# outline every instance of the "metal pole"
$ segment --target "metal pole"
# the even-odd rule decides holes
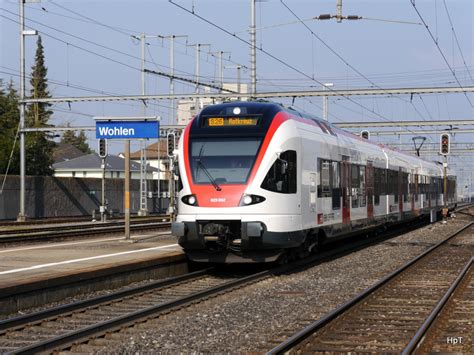
[[[162,197],[160,196],[161,190],[160,184],[161,178],[161,148],[161,138],[158,138],[157,158],[157,166],[158,172],[157,170],[158,178],[157,194],[158,202],[158,211],[159,215],[161,213],[162,205]]]
[[[342,22],[342,0],[337,0],[336,9],[336,18],[338,23]]]
[[[100,211],[101,215],[101,222],[106,222],[106,218],[105,195],[105,169],[106,165],[105,158],[102,158],[101,169],[102,167],[102,174],[101,191],[102,189],[101,198],[101,207]]]
[[[20,106],[20,210],[17,219],[20,223],[26,221],[25,206],[25,200],[26,196],[25,191],[26,162],[25,145],[25,134],[24,130],[25,126],[25,103],[22,102],[25,97],[25,49],[24,26],[24,0],[19,0],[20,40],[20,90],[19,97],[21,102]]]
[[[323,98],[323,118],[326,122],[328,119],[328,98],[329,97],[325,96]]]
[[[141,216],[146,216],[148,211],[147,210],[147,173],[146,168],[147,164],[146,153],[146,140],[142,139],[140,142],[140,208],[138,214]],[[140,37],[141,43],[141,94],[145,95],[146,91],[145,84],[145,44],[146,36],[143,32]],[[142,109],[142,117],[146,117],[146,107],[145,102],[143,102]]]
[[[195,89],[195,93],[198,94],[199,94],[199,79],[200,59],[200,44],[197,43],[196,46],[195,54],[196,56],[196,61],[195,66],[196,64],[195,71],[196,75],[195,82],[196,80]],[[196,96],[195,102],[195,106],[196,114],[198,111],[198,99]]]
[[[174,83],[173,79],[174,71],[174,40],[175,36],[173,35],[171,36],[170,37],[170,76],[171,74],[170,81],[170,87],[169,89],[170,95],[174,95]],[[174,102],[175,104],[174,98],[171,99],[170,108],[170,113],[169,124],[173,124],[175,123]]]
[[[140,37],[141,45],[141,91],[142,95],[145,95],[145,35],[143,32]],[[143,112],[144,114],[145,108],[145,107],[143,104]],[[142,116],[145,117],[145,114]]]
[[[447,194],[448,196],[447,189],[447,164],[448,166],[447,159],[447,155],[444,155],[443,171],[444,175],[444,181],[443,200],[443,217],[447,217],[448,210],[447,201]]]
[[[241,67],[239,64],[237,67],[237,92],[240,93],[241,93]]]
[[[223,75],[223,69],[222,60],[222,56],[224,52],[222,51],[220,51],[218,52],[219,56],[219,64],[220,86],[221,90],[220,88],[219,92],[222,92],[223,86],[223,80],[224,82]]]
[[[170,220],[173,221],[175,220],[175,202],[174,183],[173,162],[173,158],[169,158],[169,169],[170,177],[169,182],[170,202],[170,209],[169,207],[170,215]]]
[[[328,121],[328,96],[326,95],[324,96],[323,97],[323,119],[326,121]],[[328,87],[331,87],[335,84],[331,83],[324,83],[323,86],[324,86],[324,90],[328,90]]]
[[[130,239],[130,140],[126,138],[125,145],[125,178],[124,197],[124,201],[125,223],[125,239],[128,240]]]
[[[251,94],[255,94],[257,90],[256,89],[256,13],[255,15],[256,9],[256,0],[251,0],[251,27],[250,25],[251,44],[251,91],[250,89]]]

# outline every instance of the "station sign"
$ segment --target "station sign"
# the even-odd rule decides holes
[[[159,138],[159,133],[160,129],[158,120],[146,121],[114,121],[108,120],[110,121],[96,121],[96,138],[99,139],[103,138],[108,139],[134,139]]]

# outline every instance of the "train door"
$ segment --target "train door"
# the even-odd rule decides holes
[[[402,183],[403,175],[401,167],[399,167],[398,176],[398,184],[397,182],[398,190],[397,192],[398,196],[399,210],[399,214],[400,218],[401,218],[403,211],[403,200],[402,187]]]
[[[342,200],[342,218],[343,224],[350,224],[350,193],[351,189],[350,172],[350,164],[347,157],[343,157],[341,168],[341,178]]]
[[[428,208],[431,209],[432,201],[431,202],[432,191],[431,193],[432,186],[431,177],[427,176],[429,177],[426,177],[426,187],[425,191],[427,198],[426,196],[428,203]]]
[[[367,215],[368,219],[372,219],[374,216],[373,194],[374,190],[374,170],[372,162],[367,162],[367,165],[365,169],[366,179],[365,177],[366,183],[367,205]]]

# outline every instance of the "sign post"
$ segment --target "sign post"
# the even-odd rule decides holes
[[[99,139],[98,146],[99,144],[99,157],[101,157],[102,182],[101,187],[101,204],[100,208],[101,222],[106,222],[106,210],[105,187],[105,171],[106,167],[107,147],[107,143],[106,139],[101,138],[103,139]]]
[[[443,212],[443,217],[446,218],[448,213],[447,196],[448,196],[447,185],[447,173],[448,161],[447,157],[450,153],[450,135],[447,133],[445,133],[440,136],[440,153],[444,156],[443,169]]]
[[[130,139],[134,139],[159,138],[159,117],[96,117],[96,138],[99,139],[103,138],[108,139],[125,139],[125,171],[124,202],[125,224],[125,239],[130,241],[130,165]]]

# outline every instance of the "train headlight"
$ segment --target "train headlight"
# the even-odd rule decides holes
[[[261,196],[245,194],[241,197],[240,206],[246,206],[256,204],[265,201],[265,198]]]
[[[243,204],[246,205],[250,205],[252,202],[252,197],[249,195],[245,195],[242,200]]]
[[[195,206],[197,206],[198,205],[196,196],[194,195],[186,195],[188,196],[183,196],[181,200],[182,200],[182,202],[188,205]]]

